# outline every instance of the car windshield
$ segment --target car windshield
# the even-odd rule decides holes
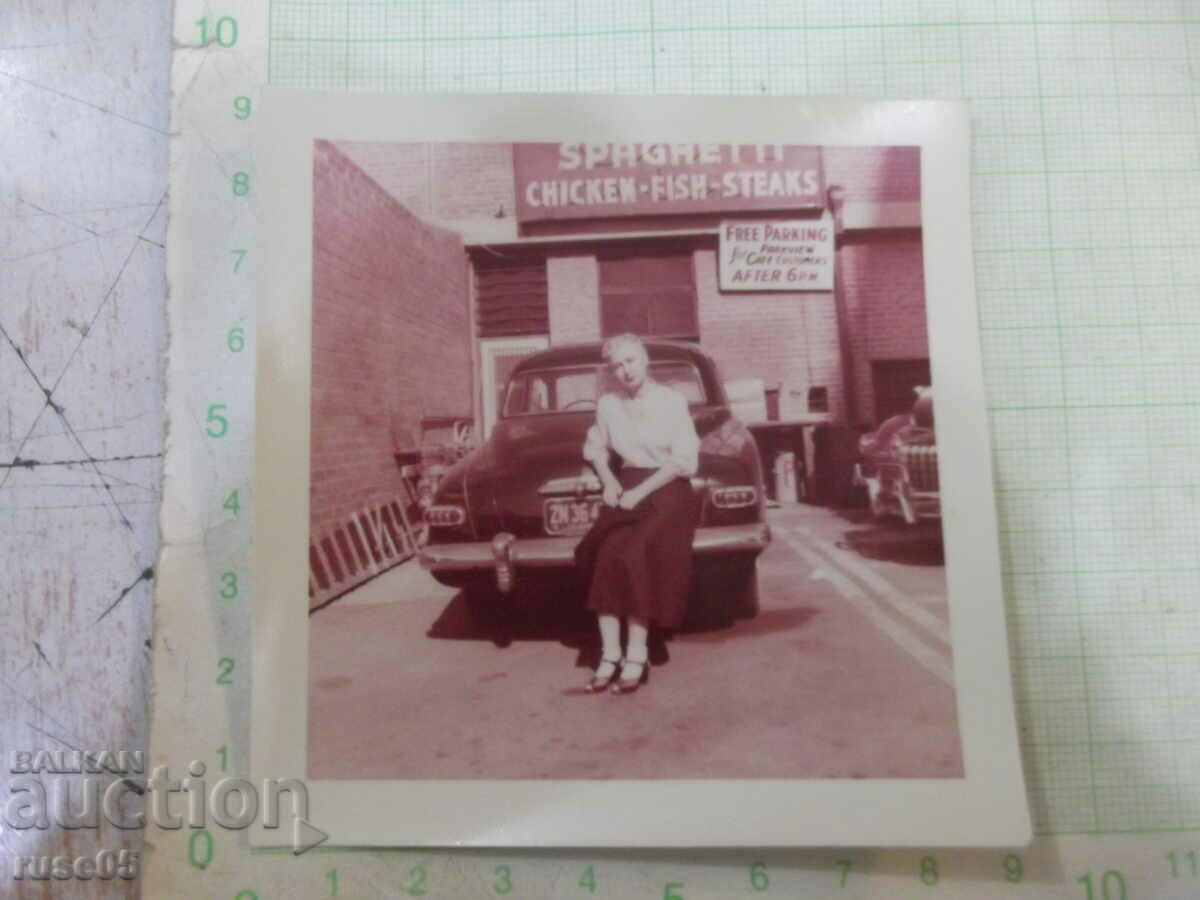
[[[606,381],[606,367],[593,365],[529,370],[522,372],[510,381],[505,394],[502,413],[504,417],[590,410],[595,408],[597,396]],[[701,376],[695,365],[685,360],[650,361],[649,377],[682,393],[691,405],[705,405],[706,397]]]

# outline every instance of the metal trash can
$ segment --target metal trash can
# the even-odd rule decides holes
[[[785,451],[776,453],[773,464],[775,498],[778,502],[793,504],[798,502],[798,496],[796,476],[796,461],[794,452]]]

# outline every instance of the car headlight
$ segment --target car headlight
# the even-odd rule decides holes
[[[735,486],[731,487],[714,488],[711,492],[711,497],[714,507],[721,509],[732,509],[753,506],[758,502],[758,492],[754,486]]]
[[[451,504],[431,505],[425,512],[426,521],[433,527],[454,527],[462,525],[466,519],[466,514],[463,507]]]

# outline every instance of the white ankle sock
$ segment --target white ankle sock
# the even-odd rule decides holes
[[[617,661],[621,660],[620,633],[620,621],[616,616],[608,615],[599,615],[598,622],[602,646],[602,660],[609,661]]]
[[[630,662],[644,664],[648,658],[648,629],[646,625],[631,621],[629,625],[629,631],[628,646],[624,657]]]

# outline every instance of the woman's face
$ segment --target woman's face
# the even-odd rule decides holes
[[[641,347],[631,343],[618,343],[611,351],[608,360],[609,368],[620,387],[629,394],[635,394],[645,382],[647,370],[647,358]]]

